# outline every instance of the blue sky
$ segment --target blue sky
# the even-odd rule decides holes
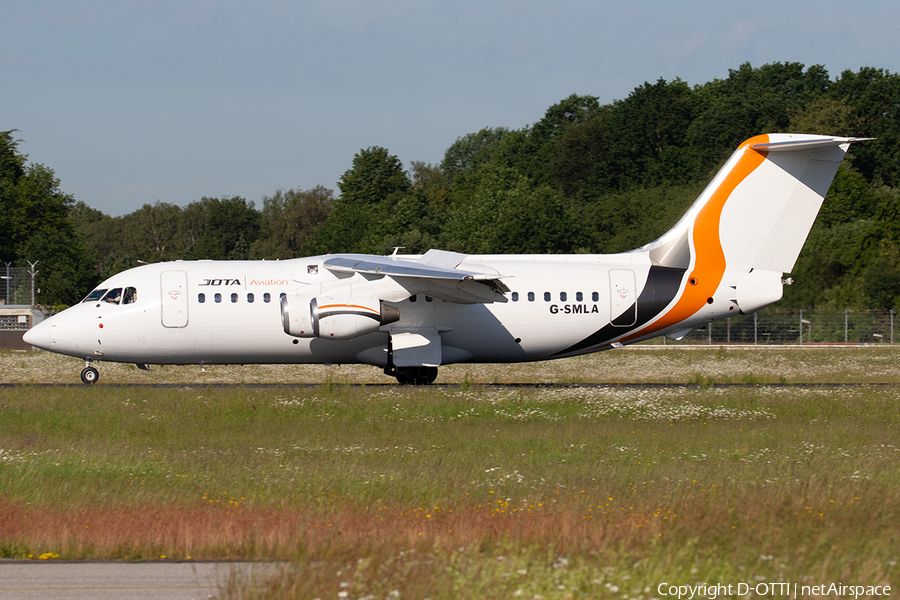
[[[573,93],[595,95],[605,104],[625,97],[643,82],[680,77],[692,85],[727,76],[729,68],[783,61],[825,65],[832,77],[867,65],[900,72],[900,5],[895,2],[791,2],[651,1],[525,0],[432,2],[427,0],[232,1],[228,0],[96,1],[89,2],[0,0],[0,130],[19,129],[20,150],[57,172],[63,191],[115,217],[157,200],[183,206],[202,197],[242,196],[257,203],[280,188],[308,189],[320,184],[333,189],[359,149],[382,145],[408,165],[413,159],[437,164],[457,137],[490,125],[520,129],[541,118],[549,106]]]

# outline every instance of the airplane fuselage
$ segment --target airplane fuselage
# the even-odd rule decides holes
[[[142,266],[111,277],[97,290],[134,290],[134,301],[114,303],[96,297],[66,310],[65,323],[48,320],[52,351],[85,359],[146,364],[311,363],[364,363],[384,367],[388,361],[388,335],[414,331],[435,331],[440,339],[440,365],[458,362],[494,362],[531,361],[574,355],[611,347],[609,343],[633,331],[643,312],[663,308],[659,295],[644,294],[651,268],[647,253],[634,252],[617,255],[538,256],[532,255],[469,256],[458,268],[503,272],[507,287],[506,302],[463,304],[444,301],[420,292],[393,304],[399,310],[400,320],[348,340],[293,337],[284,331],[280,303],[283,295],[319,296],[336,287],[371,283],[362,276],[340,277],[322,266],[326,256],[277,261],[178,261]],[[712,303],[694,318],[698,324],[734,310],[734,305],[723,299],[719,308]],[[670,301],[684,272],[669,277]],[[608,334],[589,341],[591,335],[605,330]],[[665,332],[651,331],[643,337],[651,337]]]

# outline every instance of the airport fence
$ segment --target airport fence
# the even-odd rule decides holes
[[[33,276],[36,272],[33,267],[15,267],[10,264],[0,264],[0,305],[15,306],[30,306],[34,304],[34,281]]]
[[[695,328],[681,340],[665,339],[666,344],[714,345],[729,344],[773,345],[834,344],[873,345],[893,345],[895,312],[891,310],[875,311],[841,311],[843,312],[789,309],[766,311],[749,315],[738,315]]]

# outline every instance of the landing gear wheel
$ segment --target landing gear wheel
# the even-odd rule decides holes
[[[86,384],[91,385],[97,382],[99,378],[99,373],[97,369],[93,367],[87,367],[82,370],[81,375],[81,380]]]
[[[394,375],[401,385],[427,385],[433,383],[437,377],[438,371],[437,367],[412,367],[396,368]]]

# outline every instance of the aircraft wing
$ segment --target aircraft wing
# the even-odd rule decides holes
[[[335,273],[358,274],[370,277],[390,277],[414,293],[421,293],[450,302],[469,304],[477,303],[506,302],[504,294],[510,290],[501,280],[502,275],[456,268],[468,255],[432,249],[417,260],[404,259],[392,256],[358,255],[335,255],[325,259],[322,266]]]

